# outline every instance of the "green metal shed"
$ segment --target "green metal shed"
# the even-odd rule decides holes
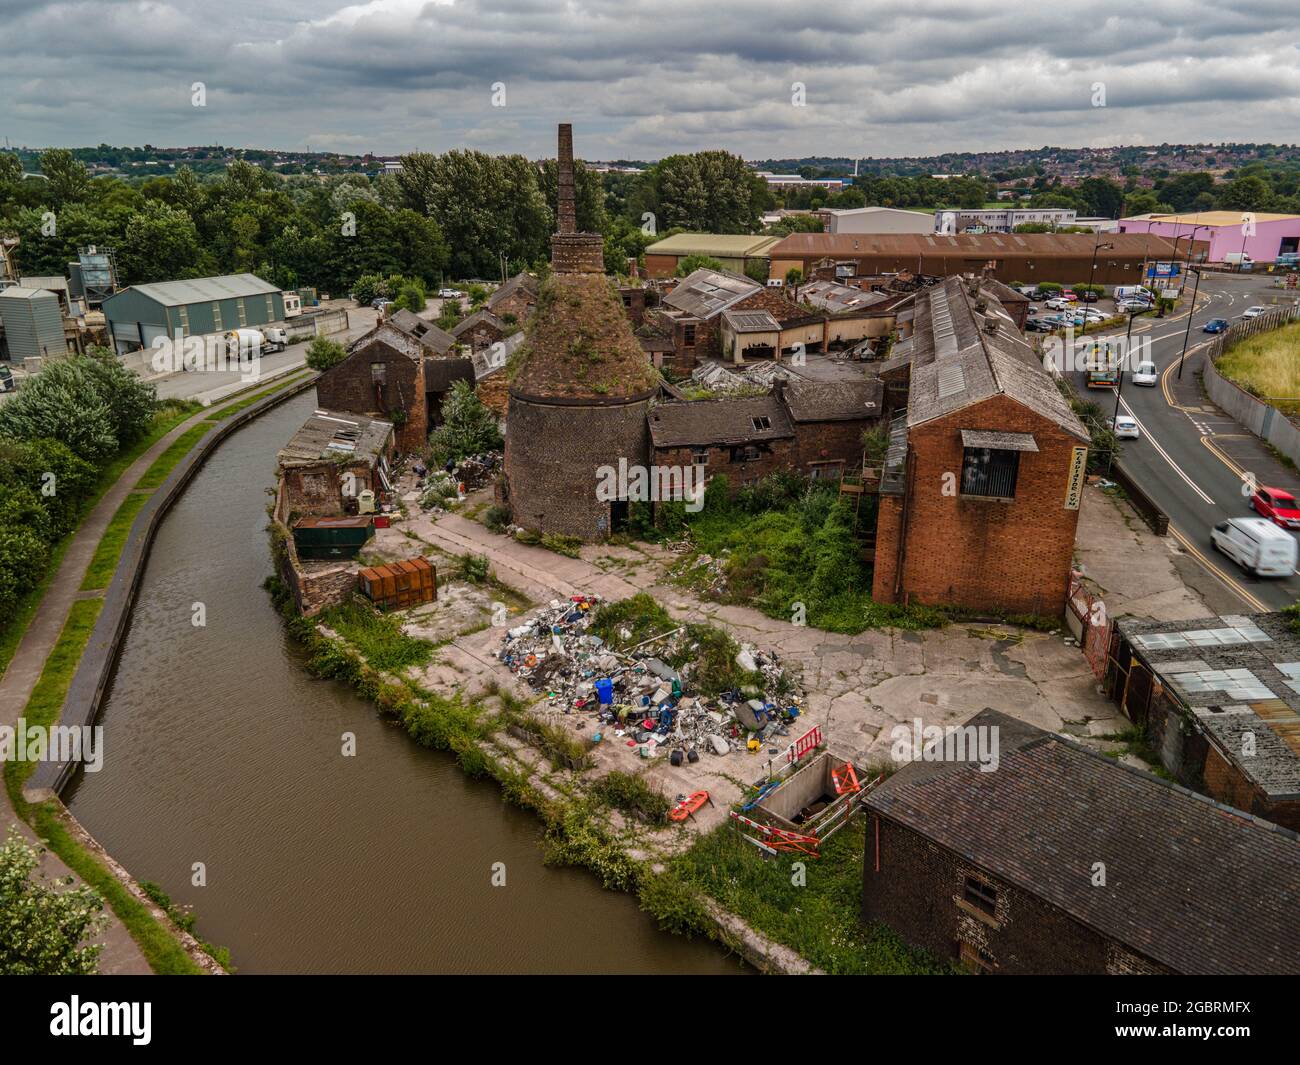
[[[58,296],[50,290],[10,287],[0,290],[0,321],[3,325],[10,359],[15,361],[30,357],[63,355],[68,351],[63,328],[63,317]]]
[[[198,336],[246,327],[256,327],[284,320],[283,296],[279,288],[250,273],[197,279],[137,285],[121,290],[105,300],[102,307],[116,350],[121,353],[139,348],[150,348],[158,336]]]

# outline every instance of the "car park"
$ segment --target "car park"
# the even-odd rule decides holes
[[[1282,489],[1261,486],[1251,495],[1250,506],[1263,517],[1272,521],[1283,528],[1293,528],[1300,529],[1300,505],[1293,494]]]
[[[1131,383],[1137,386],[1154,387],[1158,382],[1158,371],[1156,365],[1148,360],[1138,364],[1131,373]]]
[[[1236,561],[1247,572],[1259,577],[1289,577],[1295,572],[1297,553],[1297,541],[1264,517],[1230,518],[1214,526],[1211,532],[1211,541],[1214,548]]]
[[[1140,439],[1140,431],[1137,421],[1133,417],[1126,415],[1120,415],[1111,419],[1111,426],[1117,439]]]
[[[1225,318],[1215,317],[1206,322],[1203,328],[1203,332],[1214,334],[1225,332],[1229,327],[1228,321]]]
[[[1263,315],[1269,309],[1261,305],[1254,305],[1246,309],[1241,316],[1244,319],[1252,319]]]

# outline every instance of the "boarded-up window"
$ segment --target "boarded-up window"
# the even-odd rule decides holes
[[[1019,457],[1019,451],[997,449],[964,447],[961,487],[962,495],[1010,499],[1015,496]]]

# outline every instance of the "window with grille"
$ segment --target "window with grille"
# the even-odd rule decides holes
[[[1019,457],[1019,451],[968,447],[964,449],[961,483],[962,495],[998,498],[1011,498],[1015,496]]]
[[[684,345],[688,347],[694,346],[696,342],[696,326],[692,325],[684,325],[683,339]]]
[[[692,457],[695,465],[707,465],[709,460],[709,448],[694,448],[692,451]]]

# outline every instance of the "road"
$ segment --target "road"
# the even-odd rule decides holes
[[[1246,609],[1264,611],[1288,606],[1300,600],[1300,577],[1295,572],[1287,579],[1256,578],[1211,547],[1211,526],[1229,517],[1254,515],[1243,487],[1249,476],[1257,484],[1279,487],[1300,495],[1300,478],[1272,456],[1263,443],[1214,405],[1203,393],[1198,375],[1204,347],[1213,338],[1200,330],[1212,316],[1235,320],[1250,304],[1271,304],[1280,293],[1262,276],[1205,274],[1194,312],[1183,310],[1165,319],[1137,319],[1132,337],[1150,340],[1151,357],[1162,374],[1157,387],[1137,387],[1125,378],[1119,408],[1139,421],[1141,439],[1123,441],[1122,460],[1125,470],[1170,517],[1169,534]],[[1079,394],[1102,404],[1108,418],[1114,413],[1115,390],[1086,389],[1081,372],[1073,375]],[[1180,379],[1178,365],[1190,314],[1192,318],[1188,354]]]

